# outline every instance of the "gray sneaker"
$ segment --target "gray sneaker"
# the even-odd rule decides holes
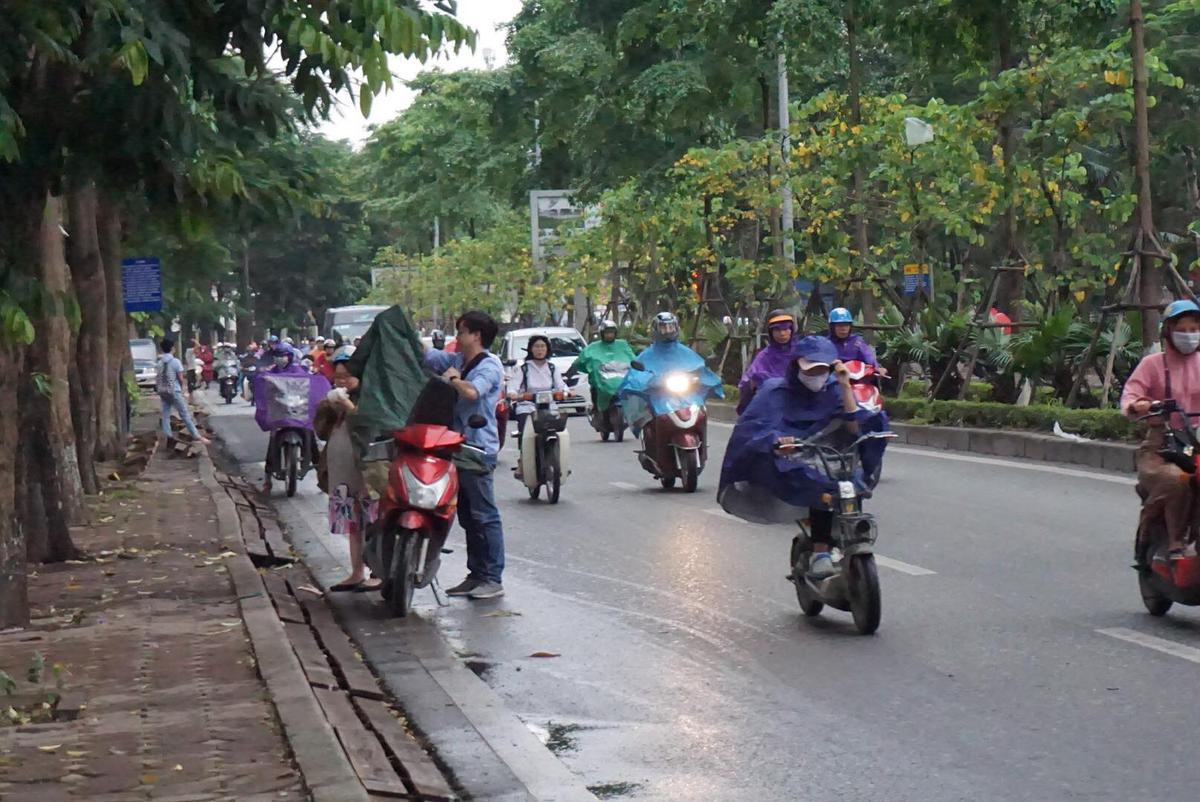
[[[445,591],[448,596],[467,596],[480,585],[485,583],[479,580],[469,576],[456,586],[450,588]]]
[[[472,590],[467,594],[470,599],[476,600],[480,600],[496,598],[504,595],[504,587],[499,583],[485,581],[480,583]]]
[[[837,570],[829,553],[823,552],[814,554],[811,558],[808,572],[809,576],[815,579],[825,579],[837,573]]]

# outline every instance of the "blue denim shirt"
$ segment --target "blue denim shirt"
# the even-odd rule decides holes
[[[479,399],[471,401],[460,395],[456,403],[454,413],[454,429],[463,434],[469,444],[482,450],[489,461],[494,462],[500,446],[496,415],[496,410],[503,381],[503,370],[499,359],[488,352],[466,378],[478,391]],[[425,357],[426,364],[440,374],[450,367],[463,368],[464,362],[462,355],[433,349]],[[488,422],[485,426],[477,429],[471,428],[467,422],[474,415],[480,415]]]

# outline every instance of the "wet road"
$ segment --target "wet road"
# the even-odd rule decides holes
[[[711,464],[696,495],[664,491],[635,465],[632,443],[601,443],[580,419],[571,424],[573,471],[557,507],[532,501],[509,473],[515,452],[507,450],[496,480],[508,546],[505,599],[482,603],[457,600],[439,610],[428,591],[418,592],[418,615],[433,620],[457,652],[597,795],[636,800],[1025,800],[1194,798],[1200,775],[1192,739],[1200,727],[1200,706],[1192,699],[1200,670],[1200,612],[1177,607],[1160,621],[1143,612],[1129,563],[1136,506],[1130,477],[944,452],[893,447],[872,510],[879,518],[884,617],[876,637],[857,636],[848,614],[827,610],[816,620],[802,619],[786,575],[790,529],[749,525],[723,515],[714,501],[718,464]],[[257,478],[265,444],[244,403],[215,408],[214,424],[235,457]],[[311,474],[293,504],[314,531],[325,532],[324,501]],[[441,576],[448,586],[465,574],[461,531],[455,529]],[[722,455],[730,427],[711,427],[713,459]],[[559,653],[554,659],[531,658],[537,650]]]

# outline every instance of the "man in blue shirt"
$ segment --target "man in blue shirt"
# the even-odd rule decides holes
[[[490,599],[503,595],[504,541],[500,514],[494,500],[493,475],[500,443],[495,412],[503,380],[503,371],[498,359],[488,351],[498,332],[498,324],[482,311],[469,311],[456,320],[458,352],[454,353],[434,350],[427,354],[426,361],[451,384],[458,396],[454,412],[454,429],[465,436],[468,444],[482,452],[483,471],[459,468],[458,518],[466,533],[468,575],[464,581],[446,591],[450,596],[467,596],[472,599]],[[473,428],[468,423],[473,416],[480,416],[487,422],[483,427]]]

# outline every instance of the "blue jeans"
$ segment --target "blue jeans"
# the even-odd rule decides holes
[[[466,533],[467,563],[470,577],[482,581],[500,583],[504,566],[504,539],[500,514],[494,499],[493,484],[493,472],[481,473],[459,470],[458,477],[460,486],[458,496],[458,520]],[[495,464],[494,456],[488,460],[493,469]]]
[[[170,400],[160,397],[161,407],[161,420],[162,430],[168,438],[172,435],[170,423],[171,411],[175,410],[187,428],[193,438],[200,439],[201,435],[197,429],[189,411],[188,406],[180,391],[176,391]]]

